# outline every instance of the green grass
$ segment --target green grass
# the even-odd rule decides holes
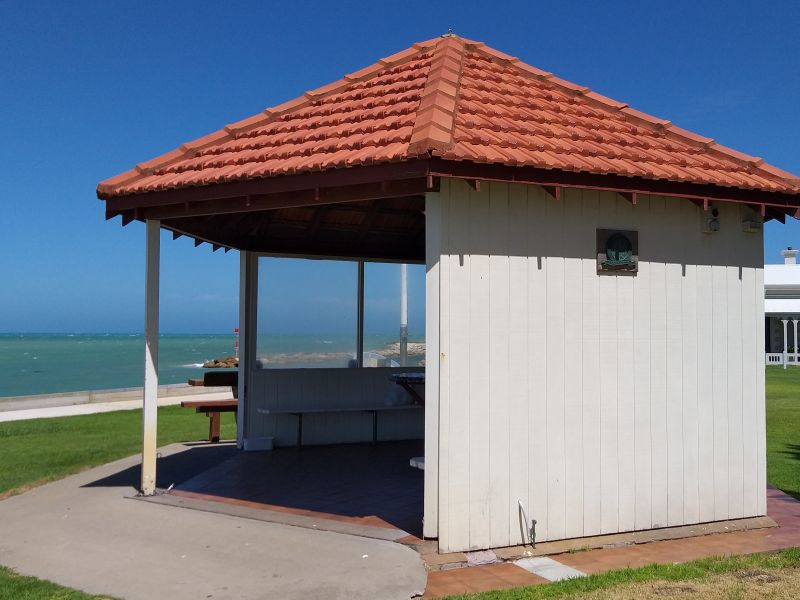
[[[800,367],[791,367],[785,370],[781,367],[768,367],[766,377],[767,462],[767,479],[771,484],[800,500]]]
[[[31,577],[21,576],[4,567],[0,566],[0,598],[6,599],[23,600],[100,600],[110,597],[89,595],[84,593]]]
[[[0,423],[0,498],[15,494],[31,487],[76,473],[82,470],[141,452],[141,409],[80,416],[41,419]],[[158,446],[178,442],[207,440],[209,420],[203,415],[177,406],[158,408]],[[232,413],[222,414],[221,435],[223,439],[235,438],[235,426]]]
[[[461,596],[451,596],[448,600],[462,599],[477,600],[532,600],[561,598],[614,588],[625,585],[662,580],[670,582],[695,581],[706,579],[715,575],[753,569],[775,569],[800,568],[800,549],[789,549],[775,553],[703,559],[682,564],[652,565],[637,569],[626,569],[549,584]]]

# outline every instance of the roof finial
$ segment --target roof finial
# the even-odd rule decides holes
[[[445,38],[448,37],[457,37],[456,34],[454,34],[451,28],[448,28],[448,32],[447,33],[442,35],[441,37]]]

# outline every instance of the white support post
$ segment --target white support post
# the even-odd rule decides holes
[[[793,325],[793,363],[797,365],[798,359],[798,319],[792,319]]]
[[[401,280],[400,303],[400,332],[399,351],[400,365],[404,367],[407,366],[408,323],[408,278],[407,263],[401,264]]]
[[[440,482],[440,366],[443,360],[440,353],[440,261],[443,248],[441,231],[442,211],[439,193],[427,193],[426,198],[425,222],[426,250],[425,308],[426,312],[425,329],[425,407],[424,411],[425,425],[425,460],[423,514],[423,538],[439,538],[440,504],[439,492]]]
[[[787,334],[787,329],[788,319],[781,319],[783,326],[783,349],[782,358],[783,368],[786,369],[787,367],[788,345]]]
[[[256,309],[258,277],[257,266],[257,257],[250,252],[240,250],[239,329],[240,333],[238,378],[237,437],[237,447],[245,450],[245,440],[247,432],[247,406],[249,401],[251,372],[255,359],[256,321]]]
[[[358,260],[357,287],[357,336],[356,363],[358,368],[364,367],[364,278],[365,264],[364,260]]]
[[[158,371],[159,298],[160,229],[160,221],[149,219],[146,222],[146,245],[145,340],[145,358],[143,412],[143,433],[141,479],[141,493],[146,496],[155,494],[156,478],[157,423]]]

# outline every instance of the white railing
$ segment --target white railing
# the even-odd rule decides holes
[[[765,357],[766,359],[766,365],[784,365],[784,353],[766,353]],[[800,365],[800,354],[796,353],[786,353],[786,365]]]

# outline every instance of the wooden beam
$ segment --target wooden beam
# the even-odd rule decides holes
[[[358,240],[360,243],[364,240],[371,230],[378,215],[378,208],[379,206],[377,201],[372,201],[372,202],[361,224]]]
[[[365,230],[363,224],[329,223],[318,230],[322,232],[328,231],[343,232],[349,232],[362,234],[367,233],[378,233],[390,235],[405,235],[414,230],[419,230],[421,226],[424,229],[424,219],[419,219],[411,228],[405,227],[375,227],[374,225]],[[276,218],[273,222],[276,228],[276,234],[279,227],[290,228],[300,228],[307,229],[307,225],[302,222],[286,219]],[[316,236],[312,236],[309,232],[302,238],[306,240],[314,240]]]
[[[135,220],[135,216],[133,212],[128,212],[130,213],[122,213],[122,226],[124,227],[128,225],[130,223]]]
[[[139,209],[140,218],[158,218],[164,220],[192,216],[210,216],[214,215],[240,213],[341,203],[387,198],[421,195],[426,191],[425,178],[390,182],[383,190],[380,182],[333,188],[322,188],[267,195],[232,198],[186,204],[182,203]]]
[[[316,238],[325,217],[330,209],[329,206],[324,205],[316,208],[316,213],[313,220],[309,223],[309,236],[312,240]]]
[[[367,245],[347,244],[320,244],[313,246],[288,244],[278,240],[270,240],[246,249],[261,253],[276,255],[352,258],[356,259],[363,258],[369,260],[384,260],[414,263],[424,262],[425,258],[424,240],[413,243],[406,239],[401,239],[397,242],[392,244],[371,244]]]
[[[767,221],[774,219],[777,220],[783,224],[785,224],[786,213],[780,210],[773,207],[768,207],[766,210],[764,220]]]
[[[636,192],[617,192],[622,198],[626,200],[633,205],[637,205],[637,200],[638,200]]]
[[[290,175],[285,175],[240,181],[220,183],[120,196],[112,196],[99,192],[98,197],[106,200],[108,206],[115,210],[160,206],[187,202],[191,203],[215,200],[287,193],[307,190],[333,188],[385,181],[397,181],[422,178],[426,183],[429,172],[428,159],[385,164],[337,169]]]
[[[480,180],[476,179],[465,179],[466,183],[476,192],[480,192],[481,187],[481,183]]]
[[[206,234],[204,230],[202,234],[198,231],[171,223],[169,224],[161,223],[161,228],[172,232],[173,236],[177,233],[180,235],[192,238],[196,247],[203,243],[207,243],[211,244],[215,243],[220,244],[223,248],[234,249],[235,247],[226,243],[224,240],[218,239],[211,239]]]
[[[559,202],[561,199],[561,187],[559,186],[542,185],[541,187],[545,190],[546,193]]]
[[[800,194],[794,194],[727,187],[717,185],[655,180],[617,175],[558,171],[560,170],[478,163],[466,161],[451,161],[433,157],[430,161],[430,174],[435,177],[446,177],[463,179],[476,178],[486,181],[501,181],[553,187],[560,186],[573,188],[620,192],[629,192],[685,198],[704,199],[738,203],[764,203],[771,206],[800,207]]]

